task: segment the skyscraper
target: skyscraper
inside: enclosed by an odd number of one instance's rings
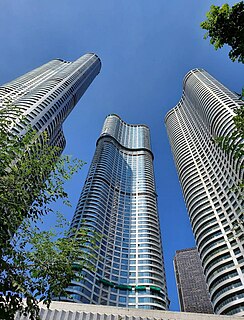
[[[198,252],[196,248],[191,248],[189,249],[177,250],[174,259],[174,267],[179,299],[180,306],[180,310],[186,312],[213,314],[213,309],[210,300],[209,293],[207,289],[206,283]]]
[[[73,62],[69,62],[61,59],[56,59],[49,62],[0,87],[0,107],[6,105],[13,105],[17,107],[19,111],[18,115],[10,112],[9,117],[17,118],[17,122],[12,129],[17,134],[23,134],[26,129],[26,124],[30,125],[40,133],[46,130],[49,136],[50,144],[57,145],[63,150],[65,146],[65,140],[62,128],[62,124],[98,73],[100,72],[101,66],[100,59],[94,54],[85,54],[77,60]],[[24,122],[20,119],[24,116]]]
[[[87,271],[82,282],[73,281],[71,286],[67,290],[73,301],[86,303],[125,307],[167,310],[168,302],[161,242],[160,230],[153,167],[153,156],[150,145],[149,127],[142,125],[130,125],[121,120],[117,115],[111,114],[106,119],[100,136],[97,142],[95,154],[71,224],[71,231],[83,226],[95,231],[102,235],[102,239],[97,248],[92,249],[95,255],[94,272]]]
[[[232,120],[235,108],[239,108],[242,104],[237,95],[233,93],[202,69],[193,69],[186,75],[183,84],[183,95],[180,101],[166,116],[165,121],[174,158],[195,238],[215,313],[228,315],[237,314],[244,315],[244,258],[243,244],[234,230],[241,214],[242,206],[240,195],[233,188],[243,177],[240,161],[233,159],[231,155],[227,154],[215,143],[214,138],[220,136],[224,136],[231,132],[234,125]]]

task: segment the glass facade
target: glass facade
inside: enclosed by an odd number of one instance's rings
[[[92,252],[97,258],[93,261],[95,272],[85,271],[84,281],[79,282],[73,281],[67,290],[70,295],[72,301],[95,304],[135,308],[156,309],[167,310],[168,302],[161,243],[160,231],[153,168],[153,156],[150,146],[149,128],[144,125],[128,125],[116,115],[109,115],[106,119],[100,136],[98,140],[94,157],[71,224],[71,230],[84,226],[102,235],[100,243]]]
[[[14,112],[9,111],[9,118],[18,119],[17,123],[13,124],[12,130],[18,134],[24,134],[26,130],[26,124],[30,125],[39,132],[47,131],[50,139],[50,144],[57,145],[63,150],[65,146],[65,140],[62,128],[62,124],[91,83],[96,76],[100,72],[101,66],[100,59],[94,54],[86,54],[73,62],[69,62],[59,59],[53,60],[29,72],[10,82],[0,86],[0,106],[13,105],[18,108],[18,115]]]
[[[241,167],[241,159],[237,160],[222,150],[215,142],[215,137],[228,135],[234,127],[233,120],[234,110],[243,104],[237,95],[230,91],[205,71],[201,69],[194,69],[185,76],[183,95],[176,107],[168,112],[165,119],[167,129],[173,155],[178,173],[196,242],[215,313],[228,315],[235,314],[242,315],[244,308],[244,257],[243,243],[238,235],[243,233],[243,227],[236,228],[242,214],[243,204],[239,192],[233,188],[243,179],[243,171]]]

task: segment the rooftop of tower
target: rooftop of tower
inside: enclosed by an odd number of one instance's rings
[[[205,72],[207,71],[202,68],[194,68],[190,70],[186,73],[186,74],[183,79],[183,92],[182,96],[180,100],[176,105],[176,106],[170,109],[166,114],[164,118],[164,122],[165,124],[167,120],[170,115],[174,112],[176,108],[180,107],[180,104],[182,100],[184,97],[184,90],[186,82],[190,76],[194,73],[201,72]]]
[[[74,59],[74,61],[70,61],[60,58],[54,58],[53,60],[61,61],[62,62],[67,63],[71,63],[75,61]],[[100,64],[102,64],[101,60],[97,54],[92,52],[88,52],[90,53],[86,53],[85,55],[93,55],[99,60]]]
[[[111,113],[112,114],[108,114],[105,119],[109,117],[110,116],[116,116],[119,120],[120,118],[120,121],[124,124],[128,126],[137,127],[137,126],[141,126],[145,127],[150,130],[149,126],[145,124],[129,124],[122,119],[119,115]]]

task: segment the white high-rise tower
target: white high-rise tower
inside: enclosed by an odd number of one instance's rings
[[[228,315],[237,314],[244,315],[244,256],[243,243],[235,230],[242,215],[242,201],[239,193],[233,189],[243,178],[243,171],[241,167],[241,160],[233,159],[232,155],[225,152],[217,145],[214,139],[220,136],[227,136],[234,128],[233,118],[235,109],[243,105],[238,96],[229,90],[202,69],[193,69],[185,77],[184,82],[183,95],[180,101],[166,116],[165,121],[174,158],[196,242],[215,313]]]
[[[100,71],[101,67],[100,59],[94,54],[85,54],[74,62],[70,62],[59,59],[53,60],[29,72],[10,82],[0,86],[0,108],[7,104],[13,105],[17,107],[19,111],[17,118],[17,122],[12,130],[18,134],[24,134],[26,128],[26,124],[28,124],[39,132],[47,131],[49,136],[50,144],[56,145],[63,149],[65,145],[65,140],[62,128],[62,124],[91,83]],[[16,118],[12,113],[8,116]]]

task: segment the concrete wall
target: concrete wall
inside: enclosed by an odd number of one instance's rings
[[[119,308],[115,307],[102,306],[86,304],[81,304],[61,302],[52,302],[51,306],[49,310],[43,307],[41,310],[41,320],[158,320],[156,319],[165,320],[240,320],[240,317],[236,316],[224,316],[205,314],[188,313],[152,310]],[[28,318],[22,316],[22,317],[17,316],[15,320],[27,320]]]

